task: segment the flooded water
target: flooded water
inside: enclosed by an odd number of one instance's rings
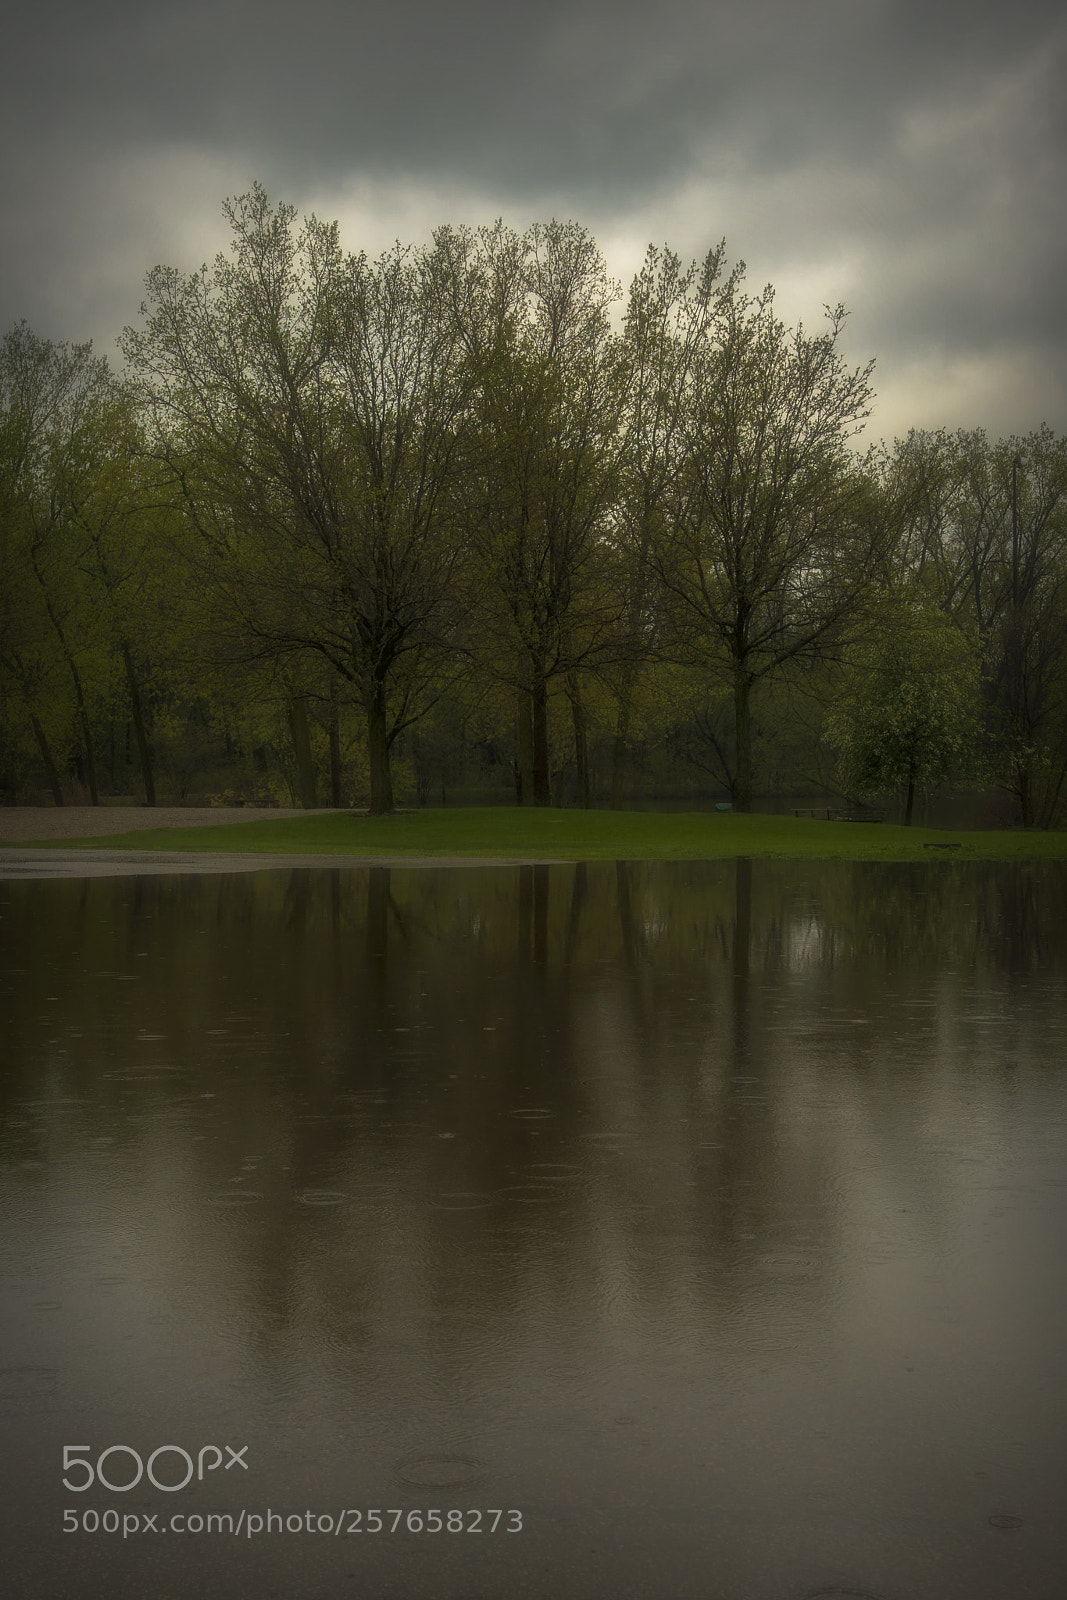
[[[101,878],[0,884],[4,1043],[0,1156],[4,1594],[14,1600],[232,1599],[561,1600],[1061,1600],[1067,1578],[1067,1273],[1067,872],[1062,865],[937,863],[908,865],[759,862],[434,870],[294,870],[216,876]]]

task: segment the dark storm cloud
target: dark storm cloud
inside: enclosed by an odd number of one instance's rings
[[[220,246],[219,200],[258,179],[294,203],[368,187],[381,218],[395,196],[398,233],[415,213],[428,224],[457,219],[456,196],[520,223],[548,213],[577,216],[606,239],[666,238],[696,253],[723,234],[756,271],[822,300],[843,296],[856,306],[855,334],[879,356],[879,377],[936,350],[951,360],[1035,361],[1062,428],[1067,402],[1052,352],[1067,353],[1067,328],[1059,286],[1064,264],[1065,29],[1061,5],[855,0],[750,0],[746,5],[673,0],[659,6],[550,0],[536,6],[402,0],[394,6],[230,0],[208,4],[43,3],[9,26],[3,104],[0,323],[22,315],[58,338],[92,332],[106,343],[135,312],[142,272],[162,256],[188,266]]]
[[[280,175],[300,184],[363,165],[390,173],[437,172],[535,193],[561,184],[568,190],[644,191],[669,179],[702,140],[722,141],[724,161],[787,168],[821,147],[847,140],[853,160],[879,152],[902,104],[973,84],[1049,38],[1058,15],[1055,7],[878,3],[862,0],[753,0],[748,5],[668,2],[659,6],[545,0],[536,6],[403,0],[393,7],[312,0],[213,0],[208,4],[48,4],[23,11],[23,37],[10,42],[5,117],[29,146],[51,135],[102,148],[175,141],[260,149]]]

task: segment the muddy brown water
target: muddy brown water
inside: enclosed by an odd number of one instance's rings
[[[428,868],[279,867],[245,874],[112,876],[0,882],[0,1264],[5,1596],[115,1600],[222,1596],[743,1600],[1055,1600],[1067,1575],[1067,1394],[1067,870],[1062,862],[909,864],[732,862]]]

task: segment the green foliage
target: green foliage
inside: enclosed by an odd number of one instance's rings
[[[855,793],[936,784],[984,775],[1014,795],[1023,824],[1054,825],[1067,804],[1067,442],[1047,430],[993,442],[980,432],[917,434],[857,461],[849,441],[870,408],[872,363],[851,370],[841,357],[842,307],[814,335],[777,319],[771,289],[751,296],[722,244],[688,265],[667,248],[650,248],[615,333],[610,314],[621,296],[589,231],[576,223],[438,229],[429,248],[396,246],[375,261],[342,251],[337,226],[271,203],[260,186],[227,204],[232,249],[194,274],[162,266],[149,274],[142,325],[123,336],[130,377],[120,382],[87,346],[53,345],[19,324],[0,345],[0,795],[43,797],[261,795],[308,806],[365,799],[379,812],[401,799],[518,788],[524,800],[586,807],[607,793],[618,807],[632,787],[727,795],[747,809],[755,792],[804,794],[841,780]]]
[[[980,728],[979,662],[975,649],[952,621],[930,605],[918,601],[883,607],[877,615],[872,635],[849,653],[844,689],[826,723],[826,738],[838,753],[841,782],[854,793],[875,794],[899,787],[909,791],[909,806],[916,785],[928,786],[977,776]]]
[[[89,346],[52,345],[20,324],[4,338],[0,350],[0,655],[5,685],[4,710],[13,716],[15,741],[25,746],[27,727],[34,734],[56,802],[61,803],[63,770],[73,756],[95,802],[97,797],[96,740],[100,718],[117,693],[118,672],[105,625],[83,566],[84,536],[79,514],[84,485],[97,469],[90,447],[101,397],[114,387],[106,363],[93,357]]]
[[[450,576],[458,558],[448,486],[463,391],[457,348],[440,323],[429,254],[397,247],[372,265],[363,255],[342,257],[336,228],[311,218],[297,232],[292,207],[272,207],[259,187],[226,207],[233,231],[232,255],[188,277],[163,267],[148,276],[150,318],[143,331],[126,329],[123,351],[138,377],[157,455],[169,473],[200,536],[202,560],[216,600],[215,629],[250,659],[292,661],[300,672],[317,660],[352,686],[366,714],[373,806],[391,808],[390,746],[438,693],[457,620],[457,596]]]
[[[558,752],[552,752],[551,693],[565,681],[575,718],[576,747],[589,674],[616,653],[620,604],[611,569],[610,527],[617,486],[617,436],[621,400],[618,365],[607,312],[617,295],[592,236],[577,224],[552,222],[520,236],[502,227],[440,231],[435,237],[442,306],[466,360],[471,408],[460,442],[460,485],[468,603],[476,609],[480,626],[469,634],[471,668],[485,682],[509,686],[526,739],[519,734],[524,799],[548,804]]]
[[[1022,823],[1051,826],[1062,809],[1067,777],[1067,442],[1044,426],[1029,435],[990,442],[981,431],[910,435],[882,462],[882,492],[893,535],[894,563],[885,576],[891,591],[916,583],[976,641],[981,660],[984,726],[992,775],[1015,796]]]
[[[709,257],[705,280],[709,307],[707,332],[697,352],[683,426],[684,450],[670,491],[671,518],[652,556],[677,644],[733,690],[737,805],[748,811],[752,798],[751,692],[756,682],[777,676],[789,662],[817,660],[839,645],[869,588],[883,529],[869,509],[870,483],[848,452],[847,441],[868,413],[872,364],[849,371],[837,347],[846,316],[842,306],[828,312],[829,326],[820,336],[786,328],[774,315],[771,288],[755,299],[742,293],[740,268],[718,284],[719,257]]]

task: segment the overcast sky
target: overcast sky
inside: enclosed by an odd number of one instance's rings
[[[993,435],[1028,431],[1043,421],[1067,433],[1067,9],[1040,0],[632,0],[461,0],[168,0],[33,0],[6,21],[0,111],[0,332],[24,317],[41,336],[85,340],[116,361],[120,328],[137,319],[145,273],[159,261],[192,270],[228,243],[220,202],[261,180],[271,198],[340,222],[344,247],[376,253],[395,239],[425,240],[438,223],[576,219],[594,232],[614,274],[628,284],[650,241],[699,257],[725,235],[730,258],[747,261],[750,287],[775,284],[780,315],[817,326],[825,301],[849,307],[846,353],[855,365],[875,355],[876,408],[868,432],[889,439],[915,427],[984,427]]]

